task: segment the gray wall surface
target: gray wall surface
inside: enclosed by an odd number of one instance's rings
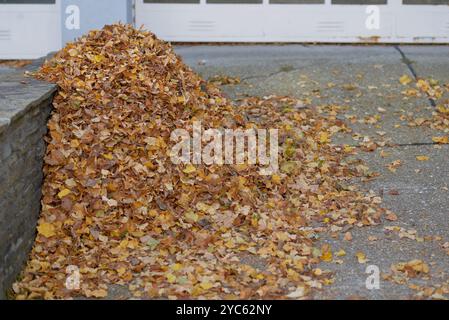
[[[6,299],[6,293],[24,266],[35,238],[36,226],[40,211],[41,189],[43,174],[42,170],[45,147],[44,137],[47,131],[47,121],[52,109],[51,103],[57,86],[23,77],[23,71],[0,70],[0,299]]]

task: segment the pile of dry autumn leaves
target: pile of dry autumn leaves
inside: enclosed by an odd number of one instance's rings
[[[373,194],[363,194],[349,183],[352,178],[365,176],[370,173],[363,164],[349,161],[350,147],[336,147],[329,142],[333,134],[349,130],[337,117],[338,106],[327,106],[308,109],[295,99],[279,97],[249,98],[236,105],[225,99],[214,85],[203,80],[181,61],[169,44],[158,39],[152,34],[124,25],[110,25],[69,44],[42,67],[37,77],[59,84],[60,90],[54,101],[54,111],[49,122],[48,147],[45,160],[42,208],[36,241],[26,268],[13,287],[17,299],[88,297],[106,297],[110,285],[126,285],[133,296],[145,298],[303,298],[313,289],[332,283],[332,276],[315,269],[318,262],[333,260],[329,246],[316,247],[316,241],[324,231],[336,237],[353,226],[371,225],[378,222],[383,211],[378,205],[382,201]],[[261,176],[257,165],[175,165],[170,161],[171,132],[179,127],[192,132],[192,121],[201,121],[205,128],[278,128],[280,145],[279,172],[270,176]],[[65,285],[69,265],[78,267],[81,274],[80,290],[68,290]]]

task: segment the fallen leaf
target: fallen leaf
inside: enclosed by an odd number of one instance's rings
[[[429,273],[429,267],[424,261],[417,259],[407,262],[403,263],[399,263],[395,265],[393,265],[391,269],[396,272],[402,272],[413,278],[421,274],[425,274]]]
[[[272,176],[272,179],[273,183],[278,184],[282,183],[281,182],[281,177],[278,175],[276,174]]]
[[[305,296],[305,288],[303,287],[297,287],[297,289],[296,290],[292,292],[285,296],[292,299],[296,299],[301,298]]]
[[[80,53],[75,49],[70,49],[68,52],[71,57],[75,57]]]
[[[362,252],[357,252],[356,255],[357,259],[360,264],[364,264],[368,261],[365,254]]]
[[[90,297],[99,298],[103,298],[107,296],[108,294],[109,293],[105,290],[103,289],[97,289],[95,290],[89,291],[89,295]]]
[[[196,170],[195,166],[194,166],[191,164],[189,164],[183,171],[184,173],[189,174],[196,172]]]
[[[397,215],[391,212],[386,215],[386,219],[390,221],[397,221],[398,218]]]
[[[344,240],[348,241],[352,241],[353,238],[351,233],[350,232],[346,232],[344,236]]]
[[[330,142],[329,136],[327,132],[321,132],[320,135],[319,139],[320,143],[326,143]]]
[[[400,159],[396,160],[391,163],[387,166],[390,171],[394,173],[396,172],[398,167],[400,167],[403,163]]]
[[[399,80],[399,81],[402,85],[406,85],[410,84],[413,80],[407,75],[403,75]]]
[[[207,290],[211,289],[213,286],[213,284],[209,282],[202,282],[200,285],[202,289]]]
[[[322,249],[321,250],[321,257],[320,257],[322,261],[327,262],[331,262],[333,259],[333,255],[331,249],[329,245],[323,245]]]
[[[64,189],[62,190],[58,193],[58,197],[61,199],[65,197],[71,193],[72,192],[68,189]]]
[[[433,136],[432,141],[439,144],[449,144],[449,137],[447,136],[444,136],[440,137],[434,137]]]
[[[167,281],[172,284],[176,282],[177,277],[171,273],[167,273],[169,274],[166,274]]]
[[[45,236],[43,237],[49,238],[56,235],[55,228],[55,226],[49,223],[40,223],[37,229],[39,234]]]

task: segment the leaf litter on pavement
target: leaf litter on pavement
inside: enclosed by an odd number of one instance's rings
[[[67,46],[43,66],[36,77],[59,84],[60,90],[54,101],[54,110],[48,124],[47,149],[45,160],[42,206],[36,241],[25,269],[13,288],[17,299],[104,298],[110,285],[126,285],[134,296],[140,298],[274,299],[307,297],[311,290],[332,283],[331,275],[316,267],[321,261],[328,262],[345,255],[344,249],[334,253],[328,245],[318,246],[317,241],[323,233],[339,234],[349,241],[353,238],[347,227],[377,225],[386,211],[379,206],[383,200],[372,192],[364,193],[350,182],[355,178],[369,178],[373,175],[361,161],[349,159],[354,148],[333,145],[330,140],[335,133],[351,131],[337,116],[341,109],[334,105],[304,108],[302,102],[288,97],[245,98],[237,104],[227,100],[213,83],[206,82],[185,65],[169,44],[158,39],[151,33],[118,24],[94,31]],[[259,165],[191,165],[175,164],[170,160],[171,132],[180,128],[193,132],[193,121],[200,121],[206,129],[279,129],[279,172],[269,176],[260,175]],[[66,289],[67,269],[76,266],[80,273],[80,287],[75,290]],[[369,260],[360,251],[356,257],[361,264]]]

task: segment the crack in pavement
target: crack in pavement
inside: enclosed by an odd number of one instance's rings
[[[437,145],[442,146],[449,146],[449,145],[445,144],[443,144],[435,142],[424,142],[422,143],[405,143],[399,144],[387,145],[386,147],[394,148],[395,147],[401,147],[418,146],[433,146]]]
[[[416,80],[418,80],[418,76],[412,65],[413,63],[413,61],[409,59],[398,45],[395,45],[394,47],[400,54],[402,58],[401,60],[408,68]]]
[[[420,142],[416,143],[409,143],[391,144],[387,144],[381,147],[386,148],[393,148],[410,147],[429,146],[434,146],[449,147],[449,144],[443,144],[435,142]],[[363,148],[363,145],[355,144],[348,144],[348,146],[355,148]]]
[[[409,59],[398,45],[395,45],[394,47],[400,54],[402,58],[401,60],[408,68],[412,74],[415,79],[415,81],[418,81],[419,78],[417,73],[416,71],[413,67],[413,61]],[[438,106],[437,105],[435,100],[427,93],[426,94],[427,96],[431,106],[434,107]]]

